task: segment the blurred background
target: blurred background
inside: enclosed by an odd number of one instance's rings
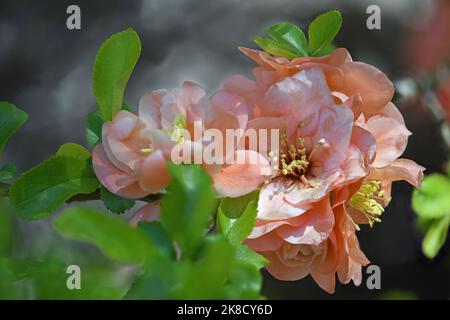
[[[103,41],[112,34],[130,26],[139,33],[143,47],[142,55],[127,87],[125,102],[134,107],[145,92],[155,89],[177,87],[185,80],[197,82],[211,92],[216,91],[227,77],[236,73],[250,74],[254,64],[237,50],[238,46],[256,47],[251,39],[256,35],[262,35],[265,27],[283,21],[289,21],[305,28],[318,14],[331,9],[339,9],[343,15],[343,27],[335,41],[336,45],[348,48],[355,60],[360,60],[376,66],[396,82],[398,92],[394,101],[403,113],[408,128],[413,132],[405,156],[426,167],[428,173],[442,170],[447,154],[437,123],[418,92],[416,83],[427,83],[429,74],[449,75],[442,66],[448,63],[450,55],[450,1],[412,0],[359,0],[337,1],[295,0],[188,0],[84,1],[46,0],[36,1],[0,0],[0,100],[12,102],[29,114],[29,121],[9,142],[0,163],[16,163],[20,173],[49,157],[64,142],[75,142],[85,145],[85,116],[96,107],[91,85],[92,68],[97,50]],[[364,284],[368,276],[363,270],[363,284],[359,287],[338,284],[335,295],[327,295],[309,278],[296,282],[279,282],[265,272],[263,294],[272,299],[340,299],[391,298],[448,299],[450,295],[450,246],[446,245],[432,262],[423,256],[420,249],[421,238],[410,203],[412,188],[404,182],[394,184],[393,200],[383,216],[383,222],[370,229],[365,227],[358,235],[363,250],[371,261],[381,268],[381,290],[368,290]],[[18,249],[23,255],[40,256],[54,246],[56,239],[48,220],[37,222],[16,222],[20,243]],[[81,30],[68,30],[66,26],[66,9],[71,3],[81,7]],[[381,30],[370,30],[366,28],[367,6],[377,4],[381,10]],[[60,244],[69,258],[72,244]],[[99,257],[98,251],[92,250],[91,257]]]

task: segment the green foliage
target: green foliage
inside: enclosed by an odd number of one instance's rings
[[[414,191],[412,199],[412,205],[419,218],[419,222],[426,231],[422,244],[422,251],[430,259],[435,257],[445,242],[450,224],[450,177],[439,174],[433,174],[426,177],[423,181],[420,189]]]
[[[104,254],[95,256],[108,261],[107,266],[78,263],[82,269],[82,290],[66,290],[68,259],[56,254],[49,255],[43,260],[15,257],[12,253],[13,244],[11,216],[6,214],[0,205],[0,298],[79,299],[259,299],[262,280],[260,270],[267,261],[242,243],[253,229],[257,213],[258,192],[234,199],[223,199],[219,205],[209,174],[198,165],[176,165],[168,163],[171,181],[161,202],[161,222],[141,221],[136,228],[120,217],[104,213],[92,208],[69,207],[52,221],[54,229],[64,238],[93,245]],[[134,206],[135,201],[121,198],[100,186],[92,168],[90,153],[80,145],[69,143],[64,145],[50,158],[21,175],[11,187],[0,182],[0,197],[9,193],[11,205],[20,217],[30,220],[43,218],[75,195],[92,193],[100,189],[101,199],[108,210],[119,215]],[[94,66],[93,85],[99,108],[87,116],[86,138],[91,148],[102,141],[102,125],[121,109],[130,110],[123,102],[125,88],[140,54],[141,48],[139,37],[134,30],[128,29],[112,36],[99,49]],[[307,38],[300,29],[289,24],[279,24],[268,29],[269,45],[285,54],[307,55]],[[18,120],[8,122],[0,128],[0,152],[9,136],[26,120],[26,114],[8,104],[0,104],[0,125],[5,118],[1,112],[8,112],[8,118]],[[15,172],[15,167],[7,165],[0,169],[0,179],[11,179]],[[121,284],[117,283],[116,269],[128,270],[129,280]],[[89,251],[83,245],[82,256]]]
[[[97,54],[94,66],[93,81],[93,85],[94,93],[98,103],[102,119],[105,121],[111,120],[114,114],[121,109],[125,89],[132,72],[136,64],[141,52],[141,43],[138,35],[133,29],[129,28],[113,35],[103,43]]]
[[[241,245],[236,246],[235,258],[245,263],[254,267],[258,270],[263,268],[268,262],[268,260],[266,259],[261,255],[252,250],[246,245],[241,244]]]
[[[5,183],[0,182],[0,198],[3,197],[7,196],[9,191],[9,185]]]
[[[89,152],[81,146],[70,143],[62,146],[55,155],[21,175],[21,176],[11,187],[9,193],[11,203],[19,216],[25,219],[30,220],[39,219],[45,217],[62,204],[73,196],[79,194],[88,194],[93,192],[99,187],[99,183],[94,173],[90,164]]]
[[[122,198],[112,193],[103,186],[101,186],[101,199],[108,210],[116,214],[121,214],[130,209],[135,205],[135,201],[131,199],[128,199]]]
[[[257,193],[253,195],[256,197],[248,201],[241,215],[237,218],[229,218],[224,212],[222,208],[222,203],[218,210],[217,221],[217,226],[220,231],[227,237],[231,244],[237,245],[243,242],[251,232],[254,226],[257,213],[258,195]],[[242,199],[235,201],[237,202]]]
[[[319,57],[321,56],[325,56],[330,54],[333,53],[336,48],[336,46],[332,43],[330,43],[326,45],[321,49],[317,52],[315,56]]]
[[[291,23],[285,22],[274,25],[264,31],[271,38],[257,37],[254,38],[255,43],[264,51],[274,56],[281,56],[291,60],[297,57],[312,56],[320,56],[327,55],[333,52],[335,48],[332,42],[341,28],[342,22],[342,16],[338,10],[331,10],[317,17],[310,25],[308,30],[309,44],[303,31],[297,26]]]
[[[382,294],[379,299],[382,300],[416,300],[419,298],[412,292],[400,290],[391,290],[386,293]]]
[[[223,213],[229,218],[235,219],[240,217],[248,205],[251,200],[258,199],[259,191],[255,191],[240,197],[232,198],[225,198],[221,199],[220,203],[220,207]]]
[[[440,249],[444,244],[446,240],[449,226],[450,226],[450,215],[433,220],[426,233],[422,243],[422,250],[425,255],[426,256],[431,259],[435,257],[438,253]]]
[[[154,221],[150,222],[146,221],[142,221],[138,224],[138,228],[142,230],[160,250],[164,254],[168,257],[172,259],[176,259],[176,254],[173,242],[168,235],[159,222]]]
[[[230,271],[229,277],[224,289],[225,294],[223,298],[232,299],[261,299],[262,297],[259,293],[261,289],[262,277],[259,268],[255,268],[255,266],[250,263],[246,261],[236,261]]]
[[[192,255],[195,251],[200,243],[205,229],[210,221],[210,217],[215,207],[216,201],[214,192],[209,175],[198,165],[189,165],[179,166],[169,163],[168,168],[172,178],[171,182],[167,189],[167,195],[162,199],[161,206],[161,223],[168,233],[180,246],[184,254],[188,255]]]
[[[12,104],[5,102],[0,102],[0,157],[2,153],[5,145],[11,136],[27,121],[28,117],[26,113],[18,108]],[[0,169],[0,180],[8,180],[13,179],[16,173],[16,166],[12,164],[4,164]],[[5,184],[0,182],[0,197],[7,195],[9,187]]]
[[[56,230],[65,237],[76,240],[87,242],[97,246],[105,255],[114,260],[126,263],[144,263],[152,259],[156,259],[162,256],[158,250],[142,230],[131,226],[125,221],[117,217],[107,215],[95,209],[89,208],[69,208],[54,220],[53,224]]]
[[[317,56],[320,51],[332,42],[335,37],[339,31],[342,25],[342,16],[340,12],[336,10],[332,10],[318,16],[310,25],[308,30],[308,34],[310,47],[310,54],[313,56]]]
[[[87,114],[86,138],[89,146],[89,147],[93,148],[96,144],[100,143],[102,139],[102,132],[103,120],[99,109],[97,109]]]
[[[420,189],[414,191],[412,199],[412,204],[414,209],[419,216],[425,218],[439,218],[450,214],[450,178],[440,174],[432,174],[424,178]]]
[[[0,180],[8,180],[13,179],[17,171],[16,166],[12,164],[4,164],[0,169]]]
[[[27,121],[28,115],[23,111],[18,108],[12,104],[5,102],[0,102],[0,155],[1,155],[4,147],[9,138]]]
[[[272,26],[266,29],[265,31],[273,40],[287,48],[298,56],[308,56],[308,43],[305,35],[301,29],[297,26],[289,23],[284,22]]]
[[[254,42],[264,51],[274,56],[280,56],[285,57],[289,59],[294,59],[297,55],[293,52],[291,51],[283,45],[279,43],[274,40],[268,38],[258,37],[254,37]]]
[[[257,214],[257,208],[259,192],[256,191],[237,198],[225,198],[221,200],[217,215],[217,222],[216,226],[219,232],[224,235],[233,246],[235,246],[235,259],[239,260],[249,265],[253,266],[256,271],[262,268],[267,264],[267,260],[259,254],[253,251],[248,246],[241,244],[251,232],[254,226]]]
[[[140,222],[137,228],[130,227],[127,223],[114,216],[108,216],[91,209],[69,209],[53,221],[56,229],[66,237],[89,242],[100,248],[108,257],[119,262],[131,262],[140,264],[141,268],[124,298],[131,299],[167,299],[260,298],[259,293],[262,279],[254,266],[238,259],[236,248],[222,235],[205,235],[204,231],[214,207],[214,195],[210,179],[201,167],[193,165],[177,166],[170,164],[169,169],[173,178],[163,201],[162,217],[166,216],[164,223],[152,222]],[[195,241],[185,241],[190,235],[196,237]],[[175,248],[178,244],[180,254],[177,258]],[[182,226],[175,218],[183,220]],[[176,246],[173,239],[179,239]],[[178,199],[174,204],[173,199]]]
[[[206,238],[202,249],[199,253],[199,257],[196,261],[190,260],[185,260],[178,264],[175,273],[175,281],[183,284],[179,289],[175,290],[173,294],[175,299],[196,299],[200,298],[213,299],[220,299],[223,295],[223,286],[226,282],[229,274],[232,269],[234,264],[233,257],[233,248],[222,236],[211,236]]]
[[[9,250],[11,245],[12,233],[13,229],[12,218],[10,214],[4,204],[2,200],[0,198],[0,257],[1,257],[7,254]]]

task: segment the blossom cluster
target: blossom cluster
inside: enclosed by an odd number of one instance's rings
[[[218,92],[208,96],[200,86],[186,81],[181,88],[155,91],[142,96],[137,114],[122,110],[103,126],[102,142],[93,150],[93,164],[96,175],[108,190],[122,197],[136,199],[152,194],[163,193],[170,180],[166,163],[171,160],[173,149],[182,145],[193,152],[187,157],[193,159],[198,152],[212,143],[211,139],[190,139],[183,133],[188,132],[194,137],[195,123],[201,123],[202,129],[214,129],[224,134],[227,129],[241,130],[252,129],[279,132],[278,140],[265,147],[267,154],[249,146],[244,136],[234,136],[231,150],[220,154],[221,162],[202,165],[211,177],[218,197],[234,198],[259,190],[256,224],[245,243],[268,259],[267,270],[276,278],[282,280],[297,280],[311,275],[320,287],[329,292],[334,292],[336,277],[343,283],[353,282],[358,286],[361,282],[361,269],[370,262],[360,248],[356,234],[362,224],[372,225],[377,222],[391,199],[392,181],[404,180],[417,187],[422,179],[424,168],[410,160],[399,158],[405,150],[410,132],[406,127],[402,115],[391,101],[394,93],[392,82],[379,70],[365,63],[353,61],[347,49],[339,48],[329,55],[321,57],[302,57],[289,60],[283,57],[274,57],[262,51],[241,48],[242,52],[257,63],[253,70],[254,80],[239,74],[229,78]],[[143,219],[158,219],[158,203],[151,203],[135,216],[134,222]],[[245,161],[225,161],[231,157],[239,157]],[[225,138],[221,142],[226,146],[231,143]]]

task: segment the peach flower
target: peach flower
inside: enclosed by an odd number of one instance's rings
[[[245,129],[248,119],[248,107],[240,96],[224,92],[219,92],[210,98],[206,96],[204,90],[197,85],[186,81],[180,89],[160,90],[144,95],[140,102],[137,116],[127,111],[119,111],[111,121],[104,124],[101,144],[97,145],[93,152],[93,167],[98,178],[107,189],[120,196],[127,198],[141,198],[148,195],[163,192],[170,180],[167,170],[167,161],[172,160],[172,151],[175,146],[185,146],[195,154],[212,142],[204,140],[202,135],[198,140],[185,139],[186,133],[194,139],[195,121],[201,122],[202,130],[212,128],[225,132],[226,129]],[[235,149],[232,154],[248,160],[253,153],[259,159],[258,163],[204,165],[205,169],[210,173],[219,196],[235,197],[251,192],[261,185],[265,178],[261,173],[264,168],[269,166],[268,161],[255,151]]]
[[[369,262],[359,248],[355,231],[359,228],[354,220],[354,212],[360,212],[359,223],[371,223],[379,220],[378,215],[388,201],[392,181],[406,180],[417,187],[422,177],[423,168],[409,160],[397,159],[404,151],[410,133],[406,128],[400,113],[390,101],[393,95],[393,85],[383,73],[370,65],[352,61],[346,49],[338,49],[328,56],[317,58],[298,58],[291,61],[284,58],[273,57],[261,51],[240,49],[260,65],[254,69],[255,82],[239,75],[233,77],[224,84],[224,91],[240,95],[254,108],[248,127],[278,129],[282,130],[280,150],[274,150],[278,163],[277,172],[260,191],[256,224],[247,241],[248,245],[269,259],[268,270],[275,277],[282,280],[298,280],[310,274],[325,291],[334,292],[336,273],[340,282],[347,283],[352,279],[357,286],[361,283],[361,268]]]
[[[160,201],[154,201],[145,205],[140,209],[136,212],[130,220],[130,225],[135,226],[136,226],[142,221],[158,221],[160,218]]]
[[[182,89],[174,89],[170,91],[160,90],[147,94],[140,101],[137,115],[127,111],[122,110],[115,115],[112,121],[103,124],[102,143],[96,146],[93,152],[93,165],[95,173],[103,185],[110,191],[122,197],[135,199],[160,192],[169,184],[169,177],[166,166],[170,156],[170,151],[174,144],[171,138],[180,124],[175,115],[184,111],[199,102],[206,95],[200,87],[185,82]]]
[[[331,55],[320,57],[301,57],[291,60],[281,57],[273,57],[262,51],[245,48],[240,48],[242,52],[257,63],[259,67],[254,68],[253,72],[256,82],[247,79],[239,75],[231,78],[224,86],[225,90],[239,93],[247,98],[247,100],[255,102],[254,116],[278,116],[286,111],[273,105],[261,103],[261,98],[269,94],[270,87],[280,80],[293,75],[303,70],[320,69],[325,77],[329,91],[343,102],[349,98],[356,102],[351,106],[356,120],[362,111],[368,117],[374,115],[392,99],[394,92],[393,84],[380,70],[366,63],[353,61],[348,51],[344,48],[338,48]]]

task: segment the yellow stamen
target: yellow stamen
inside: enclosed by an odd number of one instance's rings
[[[152,152],[152,148],[150,147],[146,148],[143,148],[139,151],[143,154],[148,154]]]
[[[382,197],[383,193],[381,189],[381,182],[376,180],[366,181],[360,188],[359,191],[354,194],[349,202],[349,206],[363,213],[368,220],[370,227],[372,227],[375,222],[381,222],[381,219],[379,218],[384,211],[384,209],[379,202],[376,201],[376,198]]]
[[[177,144],[185,142],[184,141],[184,131],[187,127],[186,118],[186,116],[182,115],[176,115],[176,116],[173,121],[172,128],[167,132],[170,136],[172,141],[178,142],[177,143]]]
[[[312,185],[306,178],[305,174],[309,166],[309,162],[307,159],[306,150],[303,138],[299,137],[294,145],[289,143],[285,128],[283,127],[281,137],[281,145],[284,151],[281,155],[280,170],[282,174],[286,176],[288,175],[293,176],[300,179],[301,182],[307,187],[312,187]]]

